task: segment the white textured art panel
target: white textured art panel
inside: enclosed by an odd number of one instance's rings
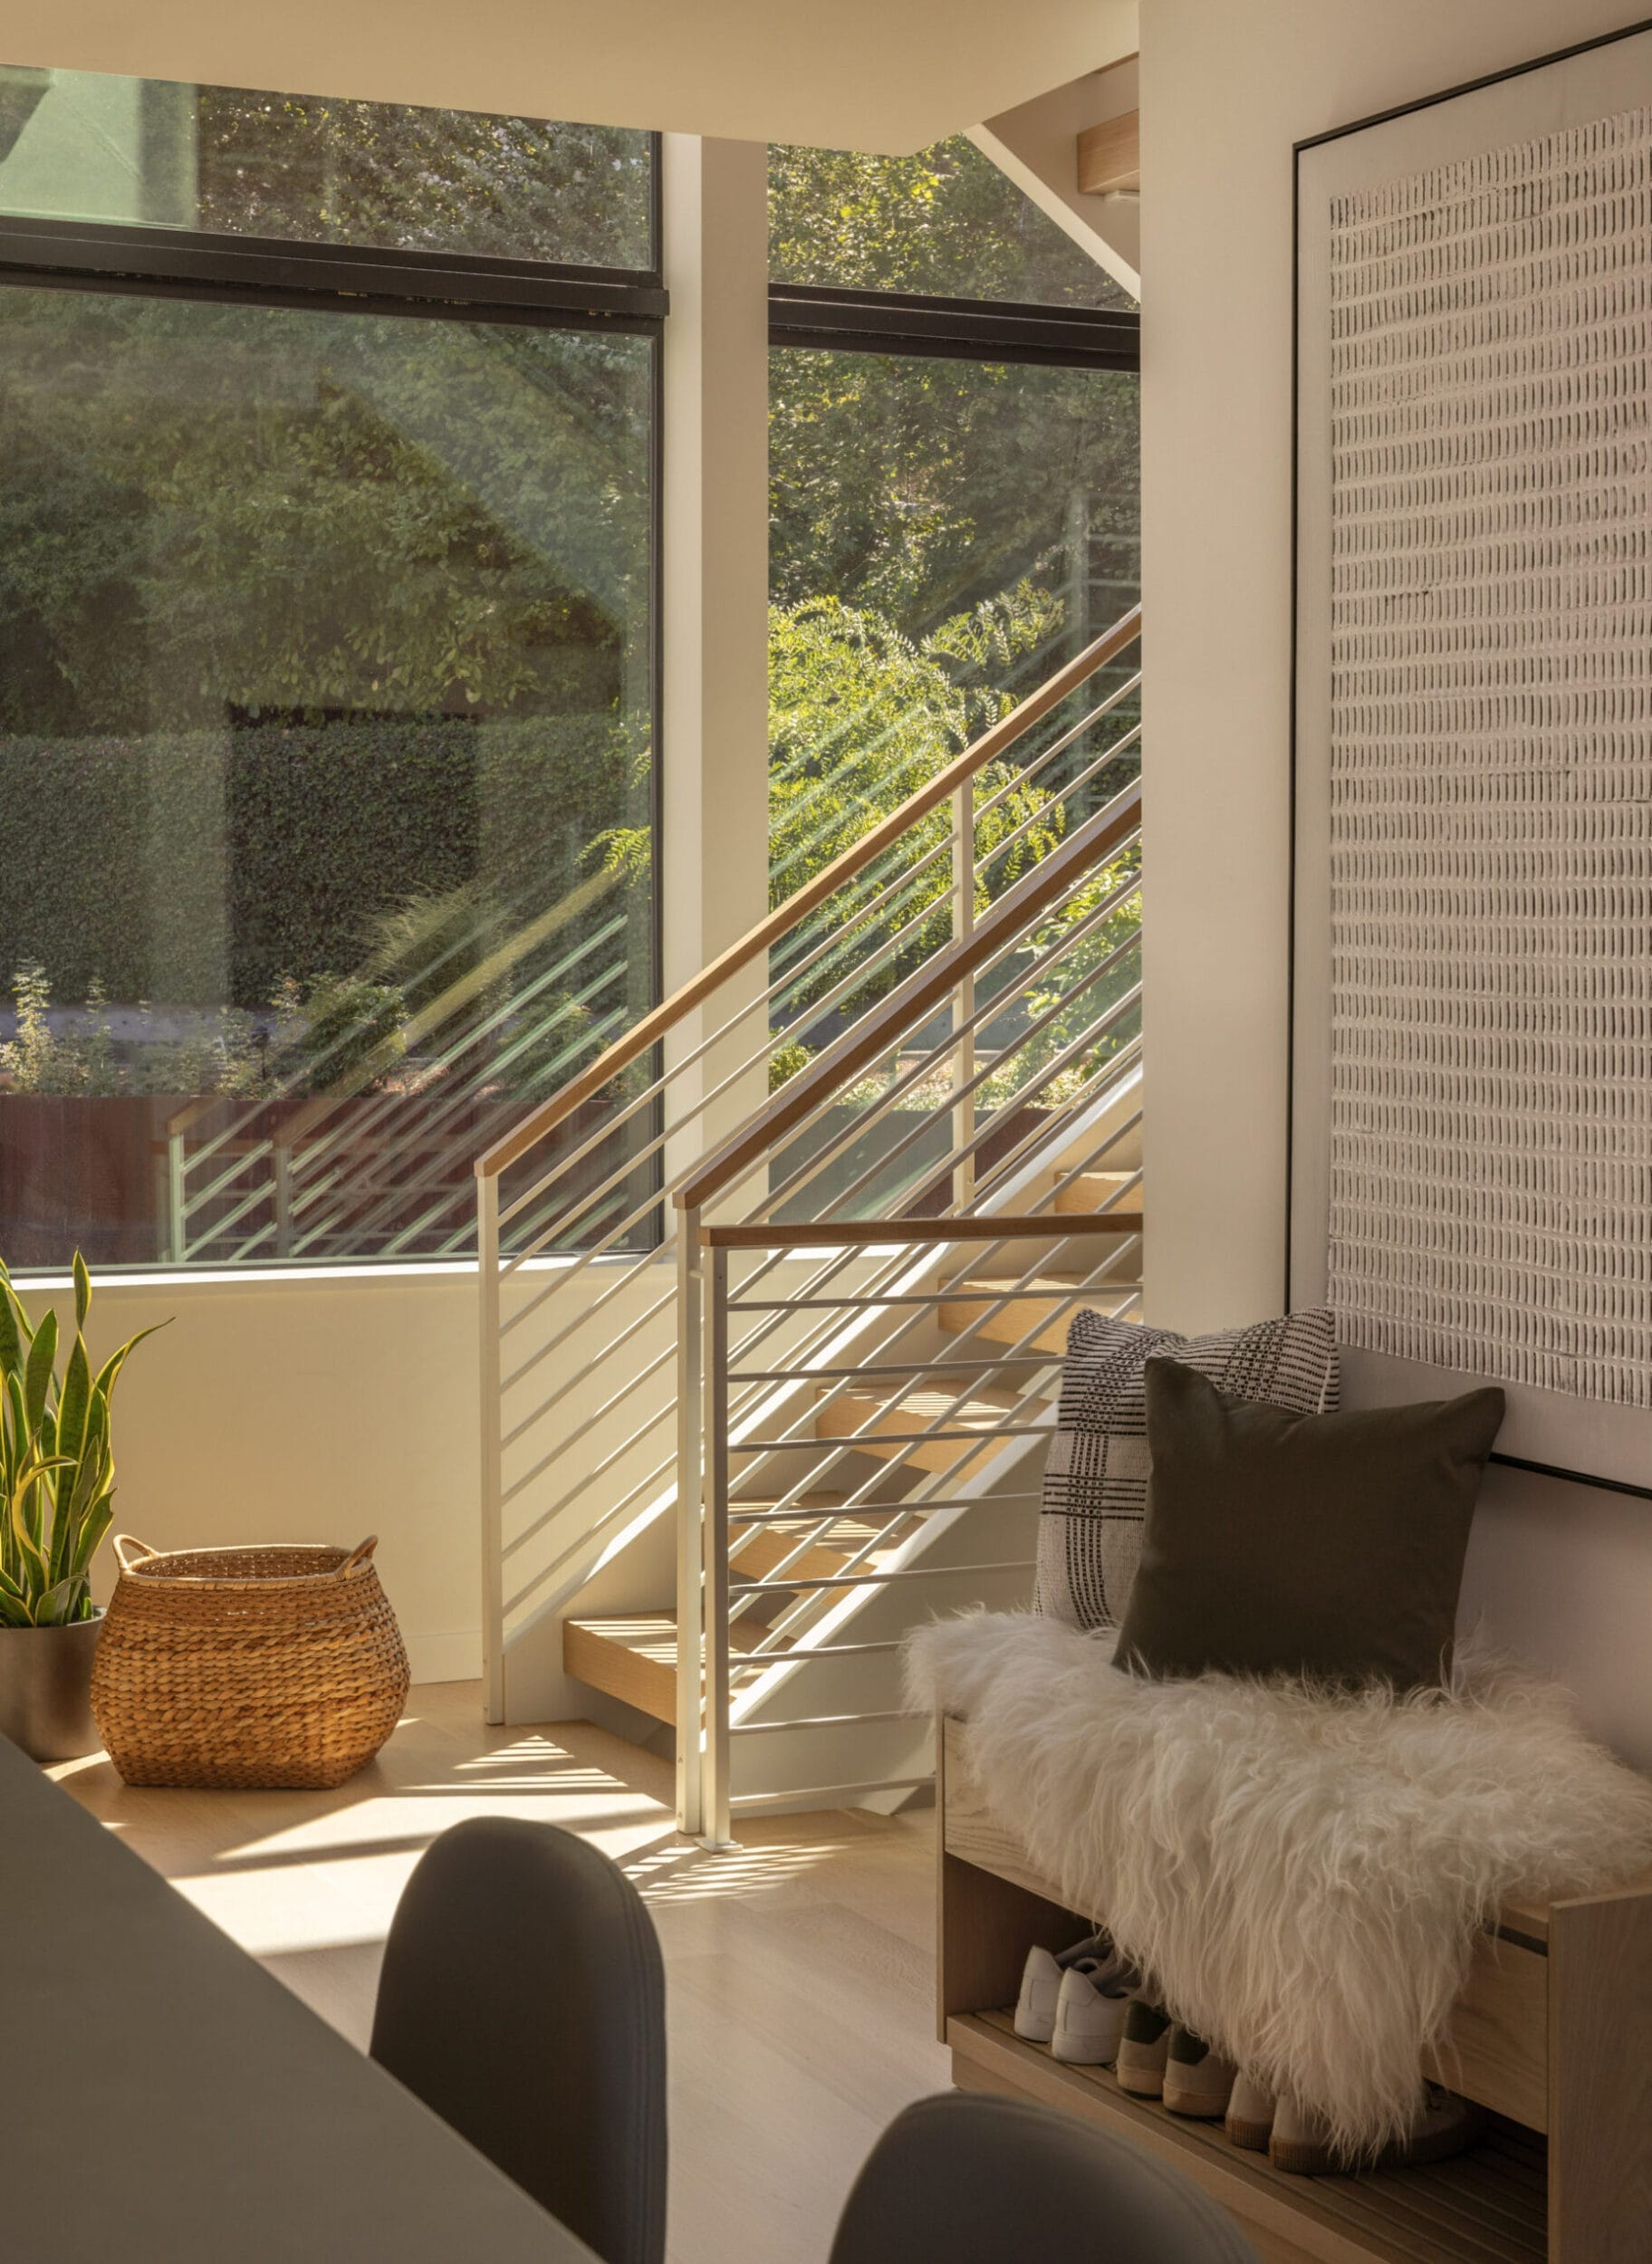
[[[1652,1407],[1652,111],[1640,109],[1334,197],[1330,213],[1330,523],[1329,1296],[1350,1347],[1635,1409]]]

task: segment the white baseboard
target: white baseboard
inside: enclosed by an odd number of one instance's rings
[[[479,1679],[482,1672],[482,1639],[479,1628],[440,1631],[403,1630],[414,1684]]]

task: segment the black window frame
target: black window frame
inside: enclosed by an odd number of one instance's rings
[[[769,341],[773,348],[849,351],[1139,372],[1139,312],[947,297],[888,290],[771,283],[769,289]]]

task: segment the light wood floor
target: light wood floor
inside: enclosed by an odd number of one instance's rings
[[[372,1768],[337,1792],[242,1794],[128,1789],[101,1758],[53,1771],[82,1801],[344,2034],[365,2046],[384,1936],[399,1892],[422,1847],[447,1825],[478,1812],[544,1818],[580,1832],[618,1860],[647,1896],[663,1943],[668,1984],[671,2076],[671,2264],[821,2264],[844,2194],[876,2135],[905,2102],[947,2087],[948,2058],[933,2039],[933,1816],[886,1819],[860,1810],[744,1824],[737,1852],[712,1856],[677,1838],[671,1825],[671,1766],[585,1722],[493,1730],[482,1723],[477,1684],[418,1686],[402,1723]]]

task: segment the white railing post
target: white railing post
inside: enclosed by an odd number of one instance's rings
[[[975,1183],[975,1157],[973,1150],[975,1125],[975,1093],[970,1087],[976,1070],[976,1050],[973,1023],[975,985],[973,974],[961,978],[952,995],[951,1025],[955,1035],[951,1075],[953,1090],[960,1095],[952,1108],[952,1146],[964,1151],[952,1174],[954,1206],[963,1211],[973,1198]],[[975,883],[975,788],[973,777],[963,782],[953,793],[953,935],[955,943],[966,942],[974,934]]]
[[[181,1131],[168,1129],[167,1157],[168,1220],[168,1258],[173,1264],[182,1267],[187,1261],[187,1168],[185,1136]]]
[[[686,1207],[678,1214],[677,1324],[677,1771],[678,1830],[696,1838],[704,1830],[702,1663],[705,1650],[704,1538],[702,1512],[701,1276],[700,1213]]]
[[[505,1721],[504,1619],[503,1492],[499,1182],[492,1174],[477,1173],[479,1351],[482,1534],[482,1612],[485,1721],[495,1725]]]
[[[712,1249],[706,1272],[704,1358],[704,1428],[705,1680],[706,1738],[703,1838],[709,1847],[731,1845],[728,1501],[729,1463],[727,1250]]]
[[[275,1245],[277,1256],[284,1258],[291,1254],[293,1237],[293,1151],[290,1144],[282,1137],[282,1127],[278,1127],[273,1136],[273,1158]]]

